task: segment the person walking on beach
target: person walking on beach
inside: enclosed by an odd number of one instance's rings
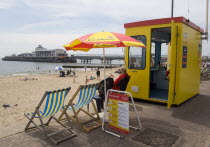
[[[85,73],[86,71],[87,66],[85,64],[84,69],[85,67]]]
[[[72,75],[73,73],[73,83],[77,82],[76,81],[76,74],[73,70]]]
[[[100,74],[99,67],[97,71],[96,70],[97,79],[101,80],[100,79]]]

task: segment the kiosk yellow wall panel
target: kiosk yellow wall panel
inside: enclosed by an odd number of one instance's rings
[[[181,24],[180,29],[181,31],[179,36],[180,36],[178,44],[179,44],[177,51],[178,56],[177,57],[177,71],[176,76],[177,74],[176,81],[176,94],[174,104],[179,104],[199,93],[200,81],[200,62],[201,54],[199,48],[201,42],[200,37],[200,33],[196,30],[184,24]],[[182,68],[182,67],[182,66],[183,47],[187,47],[187,61],[186,68]]]

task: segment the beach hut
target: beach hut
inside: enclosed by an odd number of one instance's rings
[[[126,90],[132,94],[134,98],[164,103],[166,103],[168,108],[170,108],[172,104],[178,105],[198,94],[199,94],[200,80],[201,53],[202,49],[202,44],[201,37],[204,32],[201,28],[196,25],[189,20],[183,17],[175,17],[171,18],[167,18],[134,22],[124,24],[126,35],[130,36],[138,40],[141,40],[146,46],[146,48],[134,47],[127,47],[125,50],[125,64],[128,69],[128,73],[131,77]]]

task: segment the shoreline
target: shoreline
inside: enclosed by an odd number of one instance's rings
[[[18,72],[2,73],[0,73],[0,78],[6,77],[21,76],[37,75],[48,75],[57,74],[61,71],[57,70],[58,71],[54,70],[35,70],[37,71],[32,71]],[[64,69],[63,71],[65,71],[66,73],[66,71],[71,69],[71,71],[80,72],[82,72],[86,70],[87,71],[95,71],[97,68],[98,67],[103,70],[103,66],[99,66],[99,65],[96,66],[94,65],[95,66],[87,65],[85,70],[85,67],[82,65],[78,66],[78,67],[76,66],[68,67],[68,65],[63,65]],[[106,71],[108,69],[120,68],[120,66],[109,66],[111,67],[106,67]]]
[[[10,73],[0,74],[0,78],[11,77],[22,76],[26,76],[35,75],[33,76],[38,75],[51,75],[49,72],[48,74],[46,70],[45,72],[34,73],[30,72],[24,72]],[[52,74],[54,74],[53,72]]]
[[[40,75],[46,74],[56,73],[55,71],[55,67],[61,66],[64,67],[64,71],[72,69],[70,70],[74,71],[85,71],[85,65],[87,71],[91,71],[91,69],[94,69],[102,65],[100,64],[95,61],[95,62],[90,64],[78,63],[53,63],[35,62],[29,62],[11,61],[0,61],[0,65],[2,68],[2,70],[0,72],[0,78],[3,77],[9,77],[19,75],[31,75],[42,74]],[[117,66],[117,67],[120,65],[124,65],[119,62],[111,65],[107,64],[105,65],[108,66],[108,65],[114,68]],[[69,67],[70,66],[72,67]],[[78,68],[75,68],[76,67]],[[50,70],[50,73],[49,72]]]
[[[16,72],[4,73],[0,73],[0,78],[7,77],[22,76],[37,75],[49,75],[58,74],[60,71],[50,70],[50,74],[48,69],[48,71],[46,70],[35,70],[37,71],[32,71],[20,72]],[[76,68],[78,69],[71,68],[72,71],[80,72],[81,71],[85,71],[85,69],[83,68]],[[62,70],[66,72],[66,71],[70,69],[65,68],[67,69]],[[87,71],[91,71],[88,67]]]

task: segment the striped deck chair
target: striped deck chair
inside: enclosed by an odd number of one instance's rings
[[[98,84],[91,84],[89,85],[80,85],[76,92],[75,93],[72,97],[67,105],[66,104],[65,110],[69,110],[73,112],[73,116],[68,115],[71,119],[77,123],[83,129],[88,132],[92,130],[101,126],[102,124],[102,122],[101,121],[95,105],[93,101],[93,98],[96,92],[96,91]],[[87,106],[91,103],[92,105],[94,110],[94,114],[98,115],[96,119],[93,115],[87,111],[82,108],[86,106]],[[82,121],[78,116],[81,111],[88,115],[91,119],[87,121],[83,122]],[[90,127],[87,127],[87,124],[95,122],[98,124]],[[61,120],[63,115],[65,111],[64,110],[58,119]],[[75,105],[73,102],[75,100],[76,96],[78,96],[78,99]]]
[[[28,124],[26,125],[25,130],[26,132],[34,129],[37,128],[39,129],[45,134],[46,138],[50,139],[52,142],[56,144],[69,138],[76,136],[76,133],[72,130],[72,126],[66,112],[64,110],[63,112],[65,115],[68,121],[69,127],[68,127],[61,122],[56,118],[53,116],[62,109],[64,109],[64,101],[67,95],[71,88],[70,86],[69,88],[53,91],[46,91],[37,107],[36,107],[34,112],[28,113],[24,113],[24,114],[29,120]],[[50,122],[53,119],[58,123],[66,129],[61,130],[51,133],[47,133],[46,126],[48,126]],[[55,135],[63,132],[66,131],[70,132],[68,135],[58,140],[53,139],[53,135],[54,137]],[[45,100],[46,102],[43,110],[39,110],[42,105]],[[36,124],[34,119],[36,119],[36,118],[40,121],[40,125],[38,125]],[[43,124],[44,118],[49,118],[47,122],[48,123]],[[32,124],[31,123],[35,125],[32,127],[28,127]]]

